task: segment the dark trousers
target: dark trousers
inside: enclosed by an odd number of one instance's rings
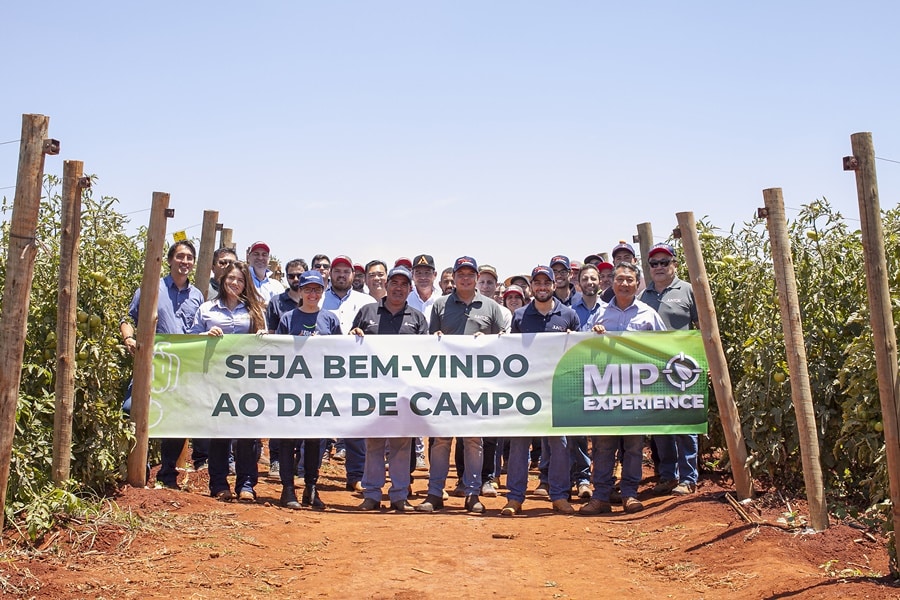
[[[279,474],[283,486],[293,485],[293,478],[295,471],[295,449],[299,450],[300,444],[304,444],[302,452],[304,469],[304,485],[316,485],[318,480],[321,457],[319,439],[279,439],[277,443],[280,458],[279,465]]]

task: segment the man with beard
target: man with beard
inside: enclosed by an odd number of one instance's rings
[[[353,268],[353,263],[351,259],[343,254],[334,258],[330,266],[330,285],[325,292],[320,308],[331,312],[338,318],[342,331],[350,331],[353,326],[353,321],[360,308],[368,304],[372,304],[377,301],[372,296],[352,290]],[[365,440],[361,438],[344,438],[346,478],[346,490],[361,492],[362,488],[361,480],[363,475],[365,463]]]
[[[517,310],[512,320],[512,333],[572,332],[579,331],[580,325],[577,314],[558,299],[555,294],[557,283],[553,273],[547,265],[533,268],[531,280],[533,299],[529,304]],[[575,512],[568,500],[571,478],[566,436],[546,436],[541,438],[542,453],[549,453],[549,465],[548,470],[549,492],[553,510],[569,515]],[[507,503],[501,511],[502,516],[512,516],[520,512],[525,496],[528,472],[528,451],[532,439],[528,437],[512,437],[510,441],[510,454],[507,473]]]
[[[578,301],[580,294],[576,291],[575,286],[570,283],[570,277],[571,263],[568,257],[563,255],[556,255],[551,259],[550,264],[554,277],[556,289],[555,294],[558,300],[567,306],[571,306]]]
[[[353,267],[354,271],[352,286],[353,290],[362,293],[366,293],[365,286],[365,269],[360,263],[354,263]]]
[[[281,293],[285,290],[284,286],[278,281],[272,277],[274,273],[269,268],[270,247],[265,242],[256,241],[247,249],[246,258],[253,279],[253,283],[262,299],[267,304],[274,297]]]

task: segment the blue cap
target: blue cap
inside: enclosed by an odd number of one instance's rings
[[[675,252],[674,248],[670,245],[665,243],[658,243],[651,248],[648,253],[648,257],[660,252],[665,253],[675,258]]]
[[[406,278],[411,284],[412,280],[411,275],[409,270],[405,267],[401,265],[402,266],[396,266],[389,271],[387,275],[387,280],[389,280],[396,275],[400,275]]]
[[[554,279],[554,274],[552,270],[548,266],[540,265],[535,267],[532,271],[531,276],[532,282],[536,276],[543,274],[552,282]]]
[[[571,265],[570,261],[568,257],[564,255],[556,255],[551,259],[550,264],[550,268],[558,264],[560,264],[564,266],[566,270],[571,270]]]
[[[478,268],[477,263],[474,258],[467,256],[463,256],[456,259],[454,263],[453,269],[453,273],[455,273],[460,269],[466,267],[473,269],[477,274]]]
[[[633,247],[629,244],[621,240],[616,246],[614,246],[610,254],[611,257],[613,257],[617,251],[624,249],[631,253],[633,257],[637,257]]]
[[[302,273],[299,281],[299,285],[301,288],[307,285],[312,284],[318,284],[324,288],[324,281],[322,275],[316,270],[309,270]]]

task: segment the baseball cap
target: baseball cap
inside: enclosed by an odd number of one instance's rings
[[[674,248],[670,245],[665,243],[658,243],[651,248],[648,254],[648,257],[653,255],[657,253],[664,253],[669,255],[673,257],[675,256],[675,252]]]
[[[494,280],[498,279],[498,275],[495,267],[491,265],[487,264],[482,264],[478,269],[478,274],[484,273],[488,273],[494,276]]]
[[[631,245],[621,240],[616,246],[614,246],[610,254],[613,257],[617,251],[624,249],[631,253],[633,257],[636,256],[634,249]]]
[[[614,266],[612,263],[604,261],[597,264],[596,267],[598,271],[609,270],[614,270]]]
[[[324,288],[324,281],[319,271],[315,270],[309,270],[302,273],[299,281],[299,285],[301,288],[307,285],[314,284],[318,284]]]
[[[559,264],[564,266],[568,271],[571,267],[569,266],[571,265],[570,261],[568,257],[564,255],[556,255],[551,259],[550,264],[550,268]],[[532,272],[532,279],[534,275]]]
[[[516,294],[520,295],[524,300],[524,292],[520,286],[514,284],[507,286],[506,290],[502,293],[502,297],[505,298],[511,294]]]
[[[530,277],[525,274],[516,274],[518,275],[513,275],[509,277],[504,281],[504,285],[508,287],[508,286],[513,285],[512,281],[516,280],[521,279],[525,281],[526,285],[530,283]]]
[[[596,264],[604,261],[598,252],[597,254],[592,254],[585,257],[583,263],[586,264]]]
[[[404,266],[408,269],[412,269],[413,267],[412,261],[407,257],[401,257],[396,260],[394,266]]]
[[[340,264],[346,265],[352,269],[354,268],[352,260],[348,256],[344,255],[339,255],[332,260],[331,265],[332,270]]]
[[[429,267],[435,270],[435,263],[433,257],[430,255],[424,254],[420,254],[415,256],[415,257],[410,268],[421,267]]]
[[[363,273],[364,275],[365,271],[365,270],[364,266],[358,263],[353,263],[353,268],[355,272]]]
[[[249,247],[248,253],[251,253],[258,249],[262,249],[266,251],[264,252],[270,253],[270,247],[264,242],[260,241],[256,241]]]
[[[580,270],[582,266],[581,262],[576,260],[572,260],[570,264],[570,270],[574,271],[579,270]]]
[[[477,263],[474,258],[467,256],[463,256],[456,259],[453,266],[453,273],[456,273],[459,269],[464,268],[470,268],[477,272],[478,272],[478,268]]]
[[[552,282],[554,279],[554,274],[550,267],[540,265],[535,267],[532,271],[531,276],[532,282],[535,278],[535,277],[542,274],[548,277]]]
[[[397,275],[403,276],[410,282],[412,281],[410,271],[406,267],[402,266],[396,266],[390,270],[387,276],[387,280],[389,280],[393,277]]]

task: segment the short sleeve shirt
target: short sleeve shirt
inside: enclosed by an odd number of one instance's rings
[[[276,329],[276,333],[298,336],[327,335],[338,335],[342,333],[339,321],[334,314],[326,310],[320,310],[315,313],[304,312],[297,307],[291,311],[283,315]]]
[[[474,334],[478,332],[498,334],[502,332],[504,327],[504,317],[498,303],[477,292],[471,303],[467,304],[460,299],[455,291],[448,295],[438,298],[432,308],[432,313],[429,323],[429,329],[432,334],[440,330],[443,334],[456,335]]]
[[[352,324],[353,328],[360,328],[366,335],[375,334],[428,334],[428,324],[423,313],[407,304],[398,313],[391,313],[385,305],[385,300],[383,299],[377,303],[364,305],[357,314]]]
[[[693,293],[692,286],[687,282],[675,277],[671,283],[664,289],[657,292],[653,281],[641,295],[641,301],[656,310],[666,325],[667,329],[682,330],[692,329],[699,320]]]
[[[553,307],[547,315],[543,314],[536,309],[533,301],[523,307],[517,309],[513,316],[512,323],[512,333],[529,333],[578,331],[580,327],[579,318],[573,309],[564,305],[559,299],[553,297]]]

